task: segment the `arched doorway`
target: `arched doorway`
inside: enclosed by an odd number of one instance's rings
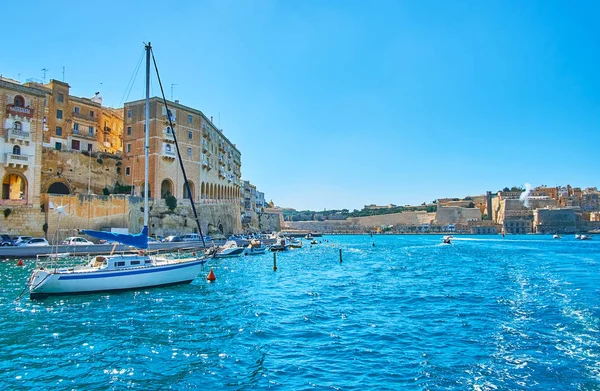
[[[206,197],[206,195],[205,182],[202,182],[201,185],[201,199],[205,199]]]
[[[18,174],[8,174],[4,176],[2,183],[2,199],[7,200],[22,200],[26,199],[27,189],[27,183],[26,178]]]
[[[192,181],[188,181],[189,186],[191,194],[191,198],[194,199],[195,191],[194,183]],[[188,193],[187,190],[185,183],[184,182],[183,189],[184,198],[188,199],[190,198]]]
[[[162,181],[161,186],[161,198],[164,199],[171,195],[175,195],[173,193],[173,185],[171,181],[168,179],[166,179]]]
[[[59,181],[51,184],[48,188],[47,193],[54,194],[61,194],[66,195],[70,194],[70,192],[69,187],[64,183]]]

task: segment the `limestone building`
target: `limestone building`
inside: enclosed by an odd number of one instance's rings
[[[44,129],[43,146],[61,151],[72,151],[105,152],[113,154],[119,154],[121,149],[120,141],[123,126],[122,115],[119,110],[108,108],[102,106],[102,99],[98,92],[91,98],[78,97],[70,94],[70,85],[64,82],[52,79],[48,84],[30,83],[26,85],[43,90],[46,94],[45,117],[46,129]]]
[[[21,85],[20,83],[5,79],[0,79],[0,108],[0,120],[4,137],[0,138],[0,176],[2,180],[2,194],[1,201],[3,206],[12,205],[39,205],[40,187],[41,145],[43,128],[44,100],[44,93],[37,89]]]
[[[0,232],[14,235],[20,234],[43,235],[45,216],[40,207],[40,188],[41,144],[44,125],[44,93],[37,89],[28,87],[9,79],[0,78],[0,123],[2,127],[2,136],[0,140],[0,177],[2,181],[0,204],[1,216]]]
[[[181,158],[188,178],[192,198],[195,202],[208,203],[218,203],[225,202],[238,203],[241,195],[241,153],[236,147],[201,111],[182,105],[177,102],[168,102],[174,129],[169,126],[167,114],[162,99],[155,97],[150,100],[149,190],[150,197],[165,198],[170,194],[179,199],[188,198],[184,183],[183,175],[177,159],[177,152],[174,141],[174,133],[179,145]],[[144,181],[144,145],[145,99],[125,103],[124,112],[123,151],[124,183],[134,186],[136,194],[143,195]]]

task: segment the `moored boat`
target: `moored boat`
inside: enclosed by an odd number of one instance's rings
[[[244,255],[258,255],[263,254],[266,252],[267,248],[262,241],[258,240],[252,240],[249,245],[245,248],[244,253]]]
[[[31,299],[55,295],[84,294],[98,292],[109,292],[190,283],[198,274],[206,261],[203,257],[177,258],[169,256],[148,255],[148,216],[149,206],[148,202],[149,132],[145,132],[144,147],[145,152],[144,211],[144,226],[140,234],[133,234],[85,230],[81,232],[96,238],[118,242],[138,249],[138,254],[130,253],[99,255],[86,264],[76,266],[78,259],[66,259],[74,266],[58,267],[59,257],[52,257],[49,262],[39,262],[32,272],[28,281],[29,294]],[[149,97],[151,44],[146,45],[146,83],[145,128],[150,129],[149,119],[150,108]],[[192,208],[201,236],[202,232],[193,202],[191,201]],[[189,183],[182,165],[184,184],[189,192]],[[177,139],[175,145],[178,151]],[[169,122],[172,128],[170,115]]]
[[[228,240],[224,245],[217,248],[211,255],[215,258],[221,258],[236,257],[240,256],[244,253],[245,247],[238,246],[236,242],[232,240]]]

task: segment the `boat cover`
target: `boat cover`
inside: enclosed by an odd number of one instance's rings
[[[82,230],[83,233],[96,238],[101,239],[112,241],[116,241],[123,244],[133,246],[139,249],[148,249],[148,227],[144,226],[143,230],[138,234],[126,234],[109,232],[92,230]]]

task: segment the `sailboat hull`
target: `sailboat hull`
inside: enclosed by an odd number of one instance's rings
[[[49,296],[62,295],[87,294],[102,292],[112,292],[156,287],[190,283],[201,271],[204,260],[194,260],[134,268],[110,270],[73,271],[65,270],[36,270],[30,280],[30,299],[37,299]]]

